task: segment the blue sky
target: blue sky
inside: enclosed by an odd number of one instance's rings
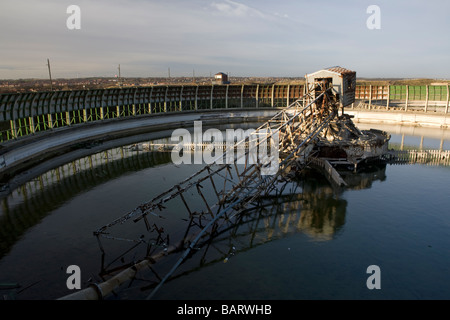
[[[232,76],[280,76],[299,77],[322,68],[337,65],[357,71],[358,77],[450,78],[450,1],[442,0],[418,1],[336,1],[202,0],[97,0],[93,1],[79,0],[0,0],[0,79],[17,78],[48,78],[46,62],[49,57],[54,78],[67,77],[114,76],[120,63],[123,77],[167,76],[169,67],[172,76],[191,76],[195,69],[195,76],[208,76],[220,71],[227,72]],[[67,7],[72,4],[79,5],[81,30],[69,30],[65,24],[68,18]],[[380,6],[381,30],[367,29],[366,22],[370,15],[366,11],[369,5]]]

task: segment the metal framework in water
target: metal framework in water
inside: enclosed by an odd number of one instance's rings
[[[337,116],[338,105],[330,90],[324,87],[319,91],[315,88],[280,112],[250,135],[220,156],[223,164],[215,164],[206,165],[196,172],[150,200],[142,204],[115,220],[95,230],[94,234],[97,238],[102,254],[101,275],[105,281],[64,298],[71,299],[102,298],[123,283],[133,279],[138,271],[144,268],[150,268],[154,274],[153,289],[147,298],[151,299],[157,291],[168,279],[172,278],[176,269],[197,251],[211,245],[211,241],[242,220],[244,212],[250,212],[261,205],[261,199],[282,195],[292,171],[297,172],[311,163],[316,163],[321,160],[313,150],[316,143],[316,139]],[[257,148],[272,146],[276,143],[280,156],[277,173],[263,176],[262,171],[268,162],[252,158],[252,150],[244,148],[245,152],[236,154],[234,149],[247,145]],[[173,214],[171,204],[177,201],[184,210],[183,216],[188,225],[183,233],[169,233],[161,222]],[[107,252],[104,245],[104,239],[120,240],[134,242],[131,247],[107,264],[105,262]],[[114,234],[118,227],[130,221],[143,223],[148,234],[133,238],[127,238]],[[182,254],[163,278],[153,269],[157,261],[172,253],[178,252]],[[144,256],[140,259],[118,266],[112,265],[137,247],[142,245],[146,246]],[[234,159],[229,163],[230,154]]]
[[[157,276],[159,282],[148,297],[152,297],[161,286],[186,259],[207,243],[224,228],[234,225],[241,217],[241,213],[257,206],[261,198],[282,193],[286,184],[286,177],[293,171],[297,172],[310,161],[312,145],[319,134],[337,115],[337,103],[330,89],[323,87],[319,93],[317,88],[308,92],[254,131],[250,135],[222,154],[213,164],[209,164],[167,190],[115,220],[97,229],[94,234],[97,238],[102,254],[102,275],[109,275],[121,271],[109,280],[91,287],[88,294],[102,297],[128,278],[127,274],[132,274],[144,266],[148,267],[170,252],[184,252],[163,279]],[[125,254],[141,244],[146,244],[145,257],[138,263],[133,263],[132,269],[121,267],[111,267],[123,254],[105,266],[106,252],[103,239],[113,239],[133,242],[132,246]],[[159,222],[170,214],[170,204],[176,201],[181,202],[185,212],[184,216],[188,223],[186,231],[176,239],[163,228]],[[135,222],[143,221],[150,238],[143,236],[136,239],[125,238],[113,234],[117,227],[131,220]],[[271,153],[266,159],[254,158],[255,150],[269,147],[278,151],[276,160],[278,168],[273,174],[262,174],[275,155]],[[252,146],[241,153],[235,153],[235,149],[247,145]],[[87,293],[77,292],[75,298]]]

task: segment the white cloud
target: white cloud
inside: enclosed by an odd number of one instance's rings
[[[221,2],[214,2],[210,5],[217,11],[222,14],[226,16],[233,17],[246,18],[250,17],[267,18],[268,16],[262,12],[254,8],[252,8],[244,4],[229,0],[225,0]]]
[[[289,17],[289,15],[285,13],[284,14],[276,12],[275,14],[274,12],[274,15],[283,19],[288,19]]]

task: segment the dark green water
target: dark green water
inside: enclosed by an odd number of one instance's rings
[[[296,184],[289,185],[299,194],[292,194],[251,213],[237,226],[213,240],[210,246],[201,250],[180,267],[173,278],[162,286],[155,295],[155,299],[450,299],[450,167],[419,165],[388,165],[374,168],[350,178],[355,184],[347,190],[336,190],[321,176],[311,172]],[[3,201],[0,217],[0,293],[16,299],[55,299],[70,293],[66,286],[67,266],[75,264],[81,268],[82,287],[100,280],[101,252],[92,232],[198,170],[200,165],[173,166],[169,154],[140,153],[132,157],[102,162],[90,170],[78,170],[76,174],[61,174],[58,179],[47,177],[15,192]],[[392,144],[407,147],[440,148],[448,149],[450,142],[433,136],[422,139],[414,134],[404,136],[392,127]],[[144,299],[151,291],[151,284],[145,274],[110,299]],[[370,275],[366,271],[370,265],[379,265],[381,289],[368,289],[366,282]],[[175,219],[167,225],[177,233],[183,232],[182,209],[173,208]],[[163,277],[177,259],[177,255],[169,257],[153,271]],[[127,246],[113,242],[111,255],[107,255],[107,260]],[[126,229],[125,234],[142,232],[140,224]],[[7,288],[6,284],[17,284],[18,288]],[[39,182],[46,187],[38,189]]]

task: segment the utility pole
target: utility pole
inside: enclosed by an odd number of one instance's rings
[[[169,80],[171,76],[170,73],[170,66],[168,69],[168,74]]]
[[[51,71],[49,59],[47,59],[47,64],[49,73],[50,83],[50,90],[53,91],[52,79],[51,75]]]
[[[195,71],[193,68],[193,83],[195,83]]]

